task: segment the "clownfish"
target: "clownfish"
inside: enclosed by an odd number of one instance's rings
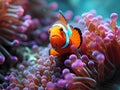
[[[12,0],[0,0],[0,13],[3,13],[3,10],[6,8],[8,3],[12,2]],[[6,3],[7,3],[7,4],[6,5]],[[4,12],[5,12],[5,11],[4,10]]]
[[[67,23],[67,21],[63,15],[62,12],[59,12],[59,20],[54,24],[53,25],[49,30],[49,37],[50,43],[52,47],[49,51],[49,54],[55,56],[59,56],[61,55],[73,53],[72,49],[71,51],[71,46],[73,45],[77,48],[79,48],[81,46],[82,42],[82,35],[81,31],[77,28],[75,26],[75,28]]]

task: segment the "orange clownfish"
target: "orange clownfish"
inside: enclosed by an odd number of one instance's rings
[[[73,28],[72,26],[68,24],[66,19],[65,18],[62,14],[60,11],[59,16],[59,21],[58,21],[54,24],[53,25],[49,30],[49,35],[50,33],[49,38],[52,48],[49,50],[49,54],[51,55],[58,56],[63,55],[68,53],[69,54],[74,52],[71,50],[71,46],[74,45],[75,45],[76,48],[79,48],[81,46],[82,40],[82,35],[81,31],[77,28]]]

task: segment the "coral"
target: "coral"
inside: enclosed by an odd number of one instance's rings
[[[24,8],[28,10],[24,13],[28,13],[31,14],[32,17],[39,18],[40,22],[40,24],[45,25],[49,25],[53,23],[51,22],[55,22],[53,21],[57,19],[56,16],[57,13],[53,11],[55,10],[59,7],[58,6],[56,2],[48,3],[47,4],[46,0],[42,1],[44,0],[28,0],[28,2],[27,4],[26,2],[27,6],[28,7]]]
[[[49,27],[49,24],[44,21],[47,25],[48,26],[43,26],[43,24],[39,21],[44,18],[35,17],[37,18],[34,18],[34,16],[29,15],[34,12],[32,12],[28,14],[25,12],[30,8],[25,7],[29,2],[29,5],[35,4],[26,0],[21,0],[23,1],[17,0],[3,0],[1,1],[0,2],[0,14],[1,12],[0,19],[0,83],[4,82],[5,81],[6,83],[5,75],[9,74],[9,69],[17,64],[17,63],[22,61],[19,56],[18,54],[18,57],[16,53],[14,50],[20,46],[32,46],[36,44],[40,45],[43,44],[48,44],[48,36],[49,36],[47,31]],[[55,19],[54,19],[55,17],[56,18],[55,14],[52,14],[52,10],[51,8],[49,11],[46,11],[47,14],[51,13],[53,17],[51,24]],[[58,4],[54,3],[49,6],[44,6],[46,5],[44,4],[42,4],[42,6],[40,8],[43,6],[47,7],[56,9],[54,8],[57,6],[54,6]],[[44,20],[47,18],[49,19],[49,15],[48,17],[45,17]],[[43,13],[41,12],[38,14],[40,15]],[[46,43],[43,43],[44,42]]]
[[[35,24],[31,26],[35,27],[34,30],[33,29],[29,37],[33,37],[29,39],[31,40],[29,41],[32,41],[32,43],[40,45],[47,45],[49,42],[48,35],[49,37],[48,32],[48,30],[53,23],[57,20],[57,13],[55,11],[58,7],[57,3],[56,2],[48,3],[47,4],[46,0],[28,0],[28,2],[24,5],[23,6],[25,10],[25,14],[28,14],[32,16],[30,17],[32,17]],[[35,26],[36,24],[36,28]]]
[[[116,13],[112,13],[109,20],[104,21],[102,20],[102,16],[96,16],[95,17],[96,13],[93,9],[92,11],[85,13],[80,16],[76,16],[74,19],[74,23],[82,30],[83,34],[83,42],[80,48],[80,52],[81,56],[71,55],[70,54],[69,59],[68,59],[64,61],[64,65],[68,67],[67,69],[63,70],[65,73],[62,73],[63,77],[58,77],[61,78],[61,79],[57,81],[57,83],[58,87],[63,89],[65,88],[68,90],[80,89],[85,90],[91,90],[97,88],[99,89],[101,85],[102,84],[108,80],[110,80],[115,74],[116,70],[119,66],[120,62],[120,57],[119,52],[120,48],[119,37],[119,26],[117,26],[117,20],[118,16]],[[109,76],[108,74],[109,72]]]
[[[116,22],[117,18],[118,17],[116,13],[111,14],[111,16],[109,20],[105,21],[102,20],[102,16],[95,16],[95,11],[92,11],[85,13],[80,16],[76,16],[73,21],[72,23],[76,24],[77,23],[81,30],[83,34],[82,36],[83,38],[83,42],[81,46],[78,50],[80,54],[79,56],[74,54],[72,54],[69,56],[57,57],[49,56],[48,51],[50,47],[50,46],[44,48],[36,45],[32,45],[32,49],[27,47],[20,47],[15,49],[17,54],[21,57],[22,61],[17,65],[16,69],[14,68],[11,69],[11,73],[5,78],[8,83],[4,83],[5,85],[1,84],[2,88],[5,88],[2,86],[4,86],[8,89],[22,89],[24,90],[29,89],[38,90],[36,89],[45,90],[75,90],[79,89],[84,90],[103,90],[104,86],[103,84],[106,84],[106,82],[112,79],[115,75],[120,63],[119,62],[120,55],[119,54],[119,27]],[[107,86],[108,90],[112,87],[108,88]]]
[[[1,0],[1,6],[3,5],[4,7],[0,7],[4,9],[1,9],[0,12],[1,13],[0,20],[1,24],[0,25],[2,34],[1,32],[0,35],[0,52],[1,50],[0,57],[0,64],[2,64],[4,63],[6,58],[8,57],[8,59],[14,61],[12,62],[16,62],[17,61],[17,57],[12,56],[6,49],[8,46],[13,47],[20,45],[29,46],[31,46],[35,44],[39,44],[39,45],[43,44],[44,41],[47,41],[44,44],[48,43],[48,35],[47,31],[49,27],[49,25],[53,23],[56,18],[55,13],[52,13],[52,10],[55,10],[57,8],[57,4],[55,2],[50,4],[49,7],[45,1],[38,0],[34,1],[29,1],[25,0],[21,1],[17,0],[8,0],[10,1],[5,1],[4,4]],[[36,15],[35,13],[42,9],[40,8],[42,7],[47,9],[44,12],[40,11],[40,13],[37,13],[37,14],[40,17],[34,17],[33,12]],[[36,2],[39,2],[37,7],[31,7],[32,5],[36,5]],[[41,17],[46,15],[41,15],[46,13],[47,13],[47,16],[45,17]],[[37,11],[35,11],[36,9],[39,5],[39,8],[38,11]],[[26,5],[31,6],[29,7],[23,7]],[[33,10],[32,12],[30,11],[29,13],[29,10]],[[28,10],[29,14],[26,14]],[[50,21],[50,23],[48,22],[46,21]],[[25,14],[24,16],[22,15]],[[47,20],[50,19],[52,20]],[[49,17],[48,15],[49,13]]]
[[[108,80],[110,80],[114,75],[116,71],[120,64],[120,57],[119,52],[120,48],[119,37],[118,31],[119,33],[119,26],[117,26],[117,20],[118,16],[116,13],[112,13],[110,17],[111,18],[106,21],[102,21],[102,16],[96,16],[95,17],[96,13],[94,10],[83,14],[80,16],[75,17],[74,22],[75,23],[77,22],[83,33],[83,42],[80,48],[80,50],[81,56],[77,57],[76,55],[71,55],[70,54],[69,59],[65,60],[64,64],[68,67],[67,74],[66,74],[63,73],[63,77],[64,76],[61,81],[61,79],[57,81],[59,87],[65,88],[68,90],[80,89],[85,90],[92,90],[96,88],[100,88],[99,86]],[[65,78],[69,76],[69,79]],[[71,75],[72,72],[72,77]],[[63,71],[65,71],[64,69]],[[109,72],[109,76],[108,74]]]
[[[5,82],[3,81],[7,81],[5,79],[5,75],[9,73],[9,71],[8,71],[10,67],[15,65],[17,63],[18,59],[18,57],[14,55],[16,54],[10,50],[12,49],[10,48],[14,48],[18,46],[23,44],[23,41],[26,41],[28,37],[29,36],[25,33],[27,33],[29,29],[31,24],[32,24],[32,20],[28,18],[24,19],[22,19],[28,15],[26,15],[23,17],[24,10],[22,6],[23,3],[20,4],[16,1],[18,0],[13,1],[15,0],[1,0],[0,3],[0,9],[1,7],[0,12],[0,83]],[[3,87],[6,87],[7,83],[5,83],[7,82],[3,83]]]
[[[22,40],[23,41],[27,39],[27,35],[24,34],[25,31],[26,33],[28,26],[29,28],[30,22],[30,20],[27,20],[27,19],[23,21],[21,19],[22,15],[23,17],[24,10],[21,5],[18,4],[11,1],[12,2],[7,2],[7,1],[4,3],[0,2],[3,4],[4,4],[3,10],[2,8],[0,11],[1,15],[0,16],[0,33],[1,31],[0,36],[0,55],[1,59],[0,60],[0,64],[3,64],[4,63],[6,58],[10,61],[14,63],[18,60],[16,56],[12,56],[6,49],[8,47],[14,47],[20,44]]]
[[[9,89],[12,90],[17,89],[15,88],[22,90],[30,89],[34,90],[38,90],[38,88],[45,88],[45,87],[47,83],[48,82],[53,80],[51,79],[55,77],[51,76],[54,74],[53,71],[54,73],[53,69],[55,68],[56,64],[55,60],[54,62],[54,58],[53,56],[49,56],[48,53],[44,54],[42,53],[47,52],[48,52],[49,48],[37,47],[39,46],[35,45],[31,49],[27,47],[18,47],[22,50],[20,52],[18,48],[16,52],[23,57],[24,57],[22,62],[21,63],[17,65],[17,69],[11,68],[11,72],[10,75],[5,77],[8,82],[9,80],[9,87],[8,85],[6,89],[9,90]]]
[[[82,53],[86,54],[90,56],[91,56],[93,52],[97,50],[98,51],[104,54],[106,59],[105,61],[109,61],[113,63],[115,65],[120,64],[119,61],[120,57],[118,56],[120,56],[118,52],[120,50],[119,41],[119,33],[118,35],[119,30],[119,26],[117,26],[117,22],[116,21],[118,17],[119,16],[115,13],[112,13],[109,20],[105,21],[102,21],[102,16],[96,16],[95,18],[94,14],[90,13],[83,15],[83,18],[85,18],[85,21],[88,28],[88,31],[85,31],[84,35],[83,36],[84,40],[82,45],[81,47]],[[97,57],[93,55],[92,57],[94,58]]]
[[[117,13],[112,13],[109,19],[104,20],[102,16],[96,14],[95,10],[90,11],[77,16],[71,21],[72,25],[79,27],[82,32],[83,41],[81,47],[77,50],[73,46],[74,52],[79,51],[75,54],[72,54],[68,56],[55,57],[51,55],[49,57],[49,49],[50,49],[48,36],[48,30],[51,26],[57,19],[57,14],[59,13],[53,12],[58,8],[57,3],[53,2],[48,4],[45,0],[7,0],[3,2],[0,1],[0,14],[1,12],[0,19],[0,89],[7,90],[97,90],[103,90],[104,87],[113,90],[112,86],[119,85],[119,77],[116,74],[116,72],[119,73],[120,57],[120,28],[117,24],[117,19],[118,17]],[[72,17],[73,12],[68,10],[64,15],[69,22]],[[118,79],[117,84],[112,85],[111,80],[113,83],[115,79]],[[11,66],[17,62],[16,67],[9,67],[9,63]],[[106,85],[107,82],[111,83],[108,88]],[[49,46],[44,47],[38,45],[45,45],[45,44]]]

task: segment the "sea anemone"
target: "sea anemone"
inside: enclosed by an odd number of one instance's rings
[[[32,13],[35,13],[36,8],[34,9],[28,9],[33,5],[37,3],[31,3],[34,1],[29,1],[25,0],[21,1],[17,0],[7,0],[9,1],[2,2],[2,1],[0,2],[1,6],[0,9],[1,7],[0,14],[1,12],[0,19],[1,24],[0,25],[2,34],[1,32],[0,35],[0,64],[3,64],[6,60],[4,59],[8,59],[10,61],[15,63],[17,61],[17,57],[16,56],[12,56],[9,52],[10,50],[8,51],[9,48],[7,47],[13,47],[11,48],[22,45],[23,46],[31,46],[35,44],[41,45],[45,41],[47,42],[43,44],[48,44],[48,29],[50,25],[50,23],[48,24],[46,19],[52,17],[54,17],[49,20],[51,23],[52,25],[52,23],[55,19],[56,18],[55,14],[52,13],[52,10],[55,10],[57,8],[57,4],[55,3],[50,4],[50,6],[47,6],[44,0],[44,5],[43,3],[38,10],[42,7],[45,7],[51,9],[44,12],[39,11],[41,12],[37,15],[42,15],[42,14],[46,12],[46,13],[50,15],[50,16],[42,18],[41,16],[40,16],[41,18],[37,17],[34,18],[34,14],[33,16]],[[33,10],[33,12],[26,13],[30,10]],[[42,20],[43,18],[46,24],[45,24],[40,20],[44,21]],[[31,6],[29,7],[23,7],[26,5]],[[39,0],[39,3],[42,3],[43,1]],[[47,26],[43,26],[43,24],[45,25]]]
[[[83,41],[79,51],[81,55],[78,58],[77,56],[73,54],[68,57],[70,58],[64,61],[64,65],[67,66],[68,70],[66,72],[68,73],[66,74],[63,73],[62,81],[61,79],[57,81],[59,87],[65,88],[68,90],[72,90],[79,89],[84,90],[103,89],[105,88],[106,82],[107,82],[114,79],[115,73],[119,71],[120,57],[119,50],[120,50],[119,35],[119,26],[117,26],[117,22],[116,21],[118,17],[117,13],[112,13],[109,20],[105,21],[102,20],[102,16],[95,16],[96,12],[94,10],[92,11],[85,13],[80,16],[75,17],[74,21],[76,21],[73,23],[79,23],[78,25],[81,29],[83,33],[82,38],[83,36]],[[66,75],[69,76],[69,79],[66,78]]]
[[[49,50],[49,48],[37,47],[39,46],[35,45],[31,49],[27,47],[20,47],[21,51],[19,50],[15,51],[22,57],[24,57],[21,63],[17,65],[17,69],[11,68],[11,70],[9,71],[11,71],[10,75],[5,77],[6,81],[10,82],[9,83],[9,86],[7,86],[6,90],[13,90],[17,88],[18,89],[23,90],[30,89],[35,90],[42,89],[46,87],[47,82],[52,81],[53,76],[54,72],[53,69],[55,68],[56,64],[55,60],[54,62],[54,57],[48,55],[48,53],[44,54],[42,53],[50,51]],[[20,52],[23,51],[23,53]]]
[[[27,35],[24,34],[24,33],[27,29],[28,26],[29,28],[29,20],[25,20],[23,21],[19,19],[23,16],[24,10],[21,5],[20,5],[16,3],[11,1],[9,2],[5,1],[3,4],[2,1],[0,3],[4,5],[4,6],[0,11],[1,15],[0,16],[0,24],[1,22],[0,27],[1,27],[0,30],[1,28],[0,33],[1,31],[0,36],[0,58],[1,56],[0,60],[0,64],[3,64],[4,63],[6,58],[11,62],[15,62],[14,63],[18,60],[16,56],[13,56],[5,49],[9,47],[14,47],[20,44],[22,40],[23,41],[27,39]],[[24,29],[21,27],[25,27]]]
[[[49,43],[49,39],[48,30],[53,23],[57,20],[57,13],[55,11],[58,7],[57,3],[55,2],[49,3],[48,4],[46,0],[27,0],[27,1],[23,6],[23,7],[25,11],[25,15],[27,14],[31,16],[32,19],[33,17],[32,22],[33,22],[30,29],[33,29],[29,32],[28,37],[29,37],[27,42],[26,45],[31,46],[35,44],[44,46],[48,44]]]
[[[83,38],[81,47],[77,51],[78,51],[77,55],[73,54],[66,56],[56,57],[48,54],[50,49],[48,37],[49,36],[47,32],[49,27],[57,20],[57,13],[53,11],[57,9],[57,3],[54,2],[49,4],[44,0],[24,0],[21,1],[17,0],[9,0],[4,3],[0,2],[0,5],[3,5],[3,7],[0,6],[0,25],[1,29],[0,38],[0,62],[1,66],[0,73],[0,89],[7,90],[104,90],[116,88],[116,90],[119,85],[119,77],[116,75],[120,75],[119,69],[120,61],[120,52],[119,54],[120,48],[120,28],[117,24],[117,20],[118,16],[117,13],[112,13],[109,20],[103,20],[102,16],[96,14],[95,10],[90,11],[77,16],[70,22],[81,29]],[[71,20],[73,12],[67,11],[65,14],[66,19],[69,21]],[[15,67],[10,67],[10,70],[8,71],[8,67],[9,61],[11,65],[15,64],[19,58],[19,61]],[[49,46],[44,47],[39,45],[43,45],[43,43]],[[6,61],[8,64],[4,65]],[[12,55],[9,53],[14,52]]]
[[[0,11],[1,15],[0,16],[0,20],[1,24],[0,25],[1,29],[0,38],[0,69],[1,67],[0,74],[0,82],[2,85],[0,84],[0,88],[4,88],[8,85],[7,84],[8,79],[4,76],[9,74],[9,68],[10,70],[11,66],[16,65],[16,61],[18,63],[17,61],[21,62],[23,60],[19,59],[21,58],[18,54],[16,54],[15,49],[19,48],[19,46],[32,46],[36,44],[40,45],[44,42],[46,41],[47,42],[43,44],[49,43],[48,42],[48,34],[47,29],[48,31],[49,25],[47,28],[47,26],[43,28],[42,23],[40,25],[40,19],[36,18],[38,17],[35,18],[29,14],[28,13],[27,15],[25,10],[28,9],[23,6],[29,3],[25,0],[20,1],[18,0],[8,0],[6,1],[0,1]],[[54,3],[49,6],[50,7],[55,9],[55,7],[51,7],[55,5],[55,3]],[[47,12],[45,13],[50,13],[53,11],[50,11],[53,9],[49,9],[51,10]],[[48,7],[46,6],[42,4],[43,6]],[[19,56],[13,56],[16,55],[18,55]],[[39,15],[42,14],[41,12]],[[53,21],[53,20],[54,19],[50,20]],[[31,2],[30,4],[32,4]],[[54,17],[56,17],[55,15]],[[47,18],[46,16],[45,18]]]

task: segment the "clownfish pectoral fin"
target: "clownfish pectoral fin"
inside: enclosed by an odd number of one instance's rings
[[[59,10],[59,17],[60,21],[63,25],[67,25],[67,21],[63,15],[61,10],[60,12]]]
[[[58,56],[59,56],[59,53],[52,48],[49,50],[49,55]]]
[[[76,28],[73,28],[72,31],[72,36],[70,38],[72,42],[72,44],[73,44],[78,48],[81,46],[82,42],[82,34],[80,30],[81,29]]]

